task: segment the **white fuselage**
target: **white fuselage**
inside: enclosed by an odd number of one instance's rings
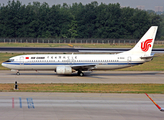
[[[115,54],[112,55],[108,54],[68,54],[34,54],[32,55],[22,55],[10,58],[11,62],[6,62],[2,63],[3,66],[13,70],[56,70],[56,67],[61,66],[77,66],[90,65],[94,64],[95,65],[94,68],[90,68],[90,70],[107,70],[123,68],[144,63],[146,61],[140,58],[142,56],[134,55],[136,56],[130,55],[132,56],[127,55]]]
[[[99,70],[105,70],[118,69],[128,67],[135,65],[141,64],[148,61],[152,60],[153,55],[151,55],[151,53],[155,38],[158,26],[151,26],[149,29],[134,47],[130,50],[122,53],[116,54],[65,54],[42,54],[28,55],[24,55],[16,56],[11,58],[5,62],[2,63],[2,66],[6,67],[13,70],[19,70],[17,71],[24,70],[52,70],[56,71],[57,74],[71,74],[76,71],[77,71],[78,75],[82,76],[84,75],[82,71]]]

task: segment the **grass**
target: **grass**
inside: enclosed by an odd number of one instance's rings
[[[58,84],[19,84],[18,82],[18,86],[19,90],[14,90],[13,86],[15,85],[13,84],[0,84],[0,91],[3,92],[39,92],[64,92],[81,93],[137,93],[135,94],[142,93],[153,93],[164,94],[164,84],[62,84],[64,83]]]
[[[83,48],[132,48],[135,44],[136,43],[118,44],[104,44],[98,43],[100,44],[94,43],[96,44],[87,43],[89,44],[84,43],[80,44],[82,43],[71,43],[70,45],[67,43],[0,43],[0,47],[71,47],[71,46]],[[162,44],[156,44],[155,43],[154,48],[164,48],[164,45]]]
[[[156,56],[158,57],[154,57],[154,59],[152,61],[144,63],[144,64],[137,66],[130,67],[128,68],[120,69],[118,70],[125,71],[163,71],[164,69],[164,61],[163,63],[164,59],[164,54],[157,54]],[[1,63],[7,60],[11,57],[19,55],[21,55],[21,53],[0,53],[0,63]],[[8,70],[8,69],[0,65],[0,70]],[[22,54],[26,54],[28,53],[24,53]]]

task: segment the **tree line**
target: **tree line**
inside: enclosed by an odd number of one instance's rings
[[[29,3],[28,5],[24,5],[18,0],[17,1],[13,0],[14,1],[8,1],[8,5],[0,5],[0,37],[7,37],[12,38],[16,37],[21,38],[116,38],[135,39],[139,38],[148,30],[150,26],[155,25],[159,26],[157,37],[160,38],[164,37],[164,23],[161,15],[157,15],[156,13],[141,10],[128,7],[121,7],[119,3],[115,4],[107,4],[101,3],[100,5],[95,1],[85,5],[81,3],[74,3],[70,5],[63,3],[63,5],[53,5],[50,7],[46,2],[42,3],[38,2]]]

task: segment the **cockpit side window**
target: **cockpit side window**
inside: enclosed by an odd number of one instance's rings
[[[8,60],[4,62],[13,62],[15,60],[13,59],[8,59]]]

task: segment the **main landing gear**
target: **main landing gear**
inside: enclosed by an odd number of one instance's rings
[[[79,70],[77,74],[82,77],[83,75],[84,77],[84,73],[83,72]]]
[[[16,74],[16,75],[20,75],[19,70]]]

